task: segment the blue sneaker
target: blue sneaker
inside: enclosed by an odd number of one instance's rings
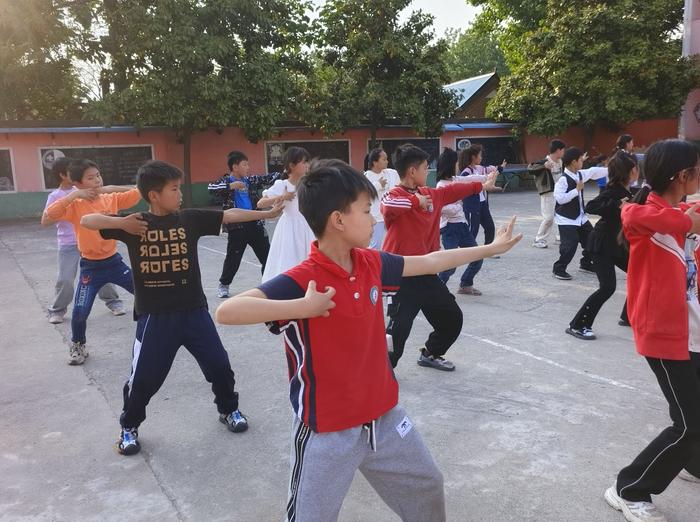
[[[121,431],[120,438],[117,444],[117,448],[120,454],[125,455],[134,455],[140,451],[140,445],[138,441],[138,433],[136,428],[122,428]]]
[[[236,433],[240,433],[246,431],[248,428],[248,423],[247,418],[238,410],[236,410],[227,415],[220,413],[219,420],[224,424],[226,424],[229,431]]]

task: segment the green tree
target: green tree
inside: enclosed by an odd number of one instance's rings
[[[293,96],[294,72],[300,65],[300,50],[308,25],[305,2],[295,0],[119,0],[117,11],[104,12],[123,32],[118,35],[113,34],[102,42],[105,53],[115,49],[124,54],[118,61],[108,60],[111,69],[102,77],[110,89],[104,100],[93,104],[92,112],[110,121],[126,121],[139,125],[164,125],[174,129],[184,146],[184,205],[191,205],[190,144],[193,133],[211,127],[239,126],[252,142],[268,137],[276,124],[287,116]]]
[[[435,135],[441,132],[442,121],[455,107],[454,96],[442,88],[450,80],[444,59],[447,49],[446,40],[433,41],[432,17],[419,11],[412,12],[404,23],[399,23],[399,14],[410,5],[411,0],[328,0],[321,9],[313,31],[317,34],[315,66],[308,81],[302,83],[302,103],[307,107],[302,114],[305,121],[327,132],[341,130],[353,125],[369,124],[371,128],[371,142],[376,142],[376,129],[388,123],[410,124],[421,135]]]
[[[13,120],[26,120],[49,119],[55,120],[80,118],[84,92],[73,64],[71,50],[77,34],[72,28],[63,2],[52,0],[0,0],[0,119]]]
[[[678,32],[683,16],[682,3],[672,0],[652,0],[642,3],[631,0],[613,0],[604,3],[587,0],[578,1],[575,6],[562,0],[548,0],[547,16],[541,20],[536,30],[526,33],[522,54],[528,58],[516,64],[511,75],[503,79],[497,95],[490,104],[489,113],[498,119],[514,120],[537,134],[555,134],[573,125],[584,127],[589,142],[597,126],[615,127],[637,119],[677,116],[688,93],[700,79],[697,66],[682,57]]]
[[[512,70],[528,58],[525,53],[525,43],[529,35],[538,29],[539,25],[548,17],[547,0],[466,0],[471,4],[482,8],[471,29],[474,33],[497,41],[502,52],[507,66]]]
[[[505,58],[493,33],[484,34],[471,28],[464,32],[458,31],[449,31],[447,35],[449,47],[445,60],[451,81],[455,81],[496,71],[501,77],[507,75],[509,71]]]

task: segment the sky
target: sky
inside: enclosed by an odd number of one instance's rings
[[[434,24],[435,34],[438,38],[443,35],[447,29],[464,29],[468,27],[480,9],[467,4],[466,0],[413,0],[412,4],[406,10],[401,18],[402,20],[407,17],[412,10],[421,10],[434,16]],[[315,5],[322,5],[325,0],[312,0]]]
[[[414,0],[411,7],[407,11],[419,9],[423,11],[431,14],[435,17],[434,24],[436,36],[441,36],[448,28],[461,29],[465,29],[469,26],[480,9],[467,4],[466,0]]]

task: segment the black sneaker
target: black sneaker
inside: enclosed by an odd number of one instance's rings
[[[596,273],[592,266],[580,266],[579,268],[579,272],[595,275],[596,275]]]
[[[597,338],[591,328],[585,327],[579,329],[568,327],[565,331],[566,333],[575,337],[579,339],[586,340],[594,340]]]
[[[236,433],[240,433],[246,431],[248,428],[248,423],[247,418],[238,410],[236,410],[227,415],[220,413],[219,420],[224,424],[226,424],[229,431]]]
[[[631,325],[629,321],[621,318],[620,320],[619,318],[618,325],[621,326],[626,327],[630,327]]]
[[[120,454],[129,456],[138,453],[140,450],[140,444],[138,441],[138,433],[136,428],[122,428],[119,441],[117,443],[117,449]]]
[[[568,273],[565,271],[553,271],[553,276],[558,279],[563,280],[571,280],[572,276]]]

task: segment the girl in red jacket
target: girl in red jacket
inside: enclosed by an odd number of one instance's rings
[[[644,161],[646,180],[649,186],[642,188],[633,201],[622,210],[623,231],[630,247],[628,271],[628,311],[638,352],[646,358],[669,404],[672,425],[660,433],[635,459],[631,464],[620,471],[616,483],[605,492],[605,499],[614,508],[621,511],[628,521],[643,521],[662,522],[666,520],[651,501],[651,494],[660,494],[691,460],[700,447],[700,378],[689,356],[689,346],[687,290],[687,267],[684,246],[687,233],[700,233],[699,205],[691,206],[682,202],[685,196],[697,193],[700,177],[700,150],[690,142],[679,140],[664,140],[654,144],[649,148]]]

